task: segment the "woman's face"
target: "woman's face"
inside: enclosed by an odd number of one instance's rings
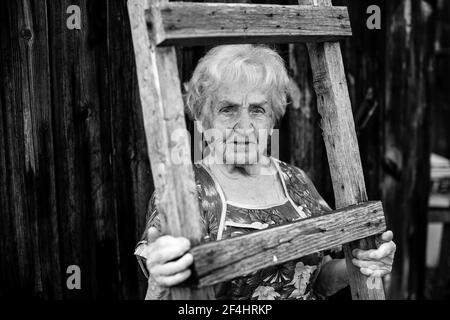
[[[267,92],[250,87],[244,83],[223,84],[215,94],[215,98],[211,108],[211,113],[209,117],[209,126],[214,137],[214,143],[210,145],[213,150],[216,160],[222,160],[227,164],[245,165],[257,163],[263,159],[263,155],[267,147],[267,139],[273,126],[273,115]]]

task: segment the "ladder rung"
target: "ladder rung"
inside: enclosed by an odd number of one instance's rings
[[[321,42],[338,40],[352,35],[348,12],[346,7],[335,7],[317,6],[242,4],[211,3],[170,2],[159,6],[152,5],[146,13],[146,19],[151,31],[151,35],[157,45],[181,45],[185,46],[238,43],[272,43],[305,42]]]
[[[329,249],[365,237],[378,234],[386,230],[386,226],[382,204],[378,201],[371,201],[352,206],[329,213],[256,232],[220,241],[209,242],[192,248],[190,251],[194,257],[196,279],[199,287],[209,286],[257,271],[261,269],[299,258],[312,253]]]

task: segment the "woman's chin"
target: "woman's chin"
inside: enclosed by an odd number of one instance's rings
[[[239,153],[229,153],[231,154],[226,153],[225,156],[225,163],[228,164],[232,164],[236,166],[244,166],[253,165],[258,163],[258,156],[255,152],[255,154],[250,153],[241,153],[237,152]]]

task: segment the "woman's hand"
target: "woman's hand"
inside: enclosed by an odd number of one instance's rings
[[[355,266],[360,268],[361,273],[367,276],[383,277],[391,272],[396,248],[396,244],[392,241],[393,237],[392,231],[386,231],[377,238],[377,249],[366,250],[354,249],[352,253],[355,258],[352,259],[352,262]]]
[[[151,227],[148,232],[148,244],[145,250],[146,260],[146,265],[151,277],[156,283],[158,285],[162,287],[169,287],[177,285],[188,279],[191,274],[189,267],[193,262],[193,255],[187,252],[190,248],[190,241],[184,237],[160,236],[156,228]]]

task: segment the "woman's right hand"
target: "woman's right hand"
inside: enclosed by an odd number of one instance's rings
[[[187,238],[179,237],[174,237],[167,235],[163,236],[159,236],[159,232],[156,228],[152,227],[148,231],[148,242],[146,250],[146,265],[151,277],[160,287],[169,287],[177,285],[188,279],[191,274],[191,270],[189,268],[193,262],[193,255],[187,252],[190,248],[190,242]]]

